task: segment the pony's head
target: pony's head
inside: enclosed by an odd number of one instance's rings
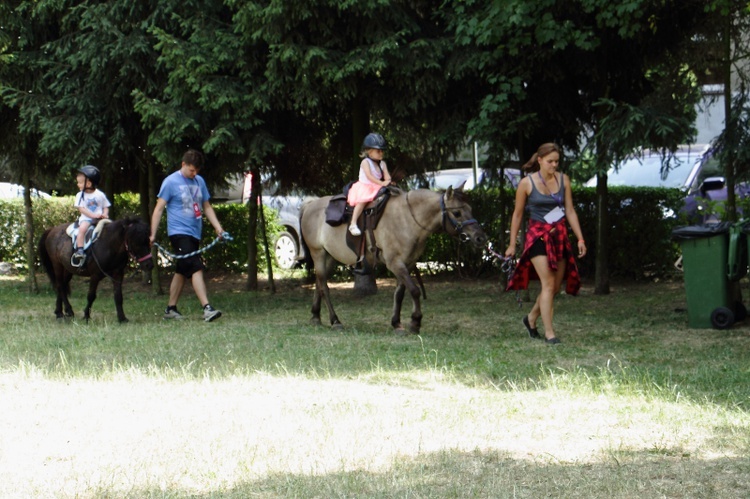
[[[462,191],[463,184],[459,188],[455,189],[451,186],[443,193],[441,200],[441,206],[444,228],[448,234],[458,237],[461,241],[470,242],[477,248],[482,248],[486,246],[487,242],[487,238],[486,234],[479,223],[473,218],[471,206],[468,203],[468,196]]]
[[[153,269],[153,263],[150,242],[150,226],[137,217],[129,217],[122,220],[125,228],[125,242],[126,248],[131,257],[139,263],[141,269],[145,271],[149,271]]]

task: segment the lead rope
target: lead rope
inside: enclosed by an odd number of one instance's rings
[[[233,241],[233,237],[229,233],[225,231],[221,235],[216,237],[213,242],[206,246],[190,253],[182,255],[172,253],[158,243],[154,242],[154,245],[161,253],[170,258],[177,259],[183,259],[191,257],[202,253],[210,249],[214,246],[220,242],[224,243],[228,241]]]
[[[511,277],[514,273],[517,261],[514,257],[507,257],[496,252],[488,245],[486,248],[486,250],[497,259],[501,261],[501,271],[507,274],[507,281],[510,281]],[[515,298],[519,308],[523,307],[522,306],[522,301],[520,291],[516,290],[515,294]]]

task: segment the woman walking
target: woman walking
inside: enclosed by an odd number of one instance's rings
[[[520,182],[517,188],[514,212],[511,219],[510,243],[505,253],[506,257],[515,258],[517,238],[526,209],[529,214],[529,224],[524,243],[524,248],[515,270],[509,281],[506,290],[526,289],[530,279],[538,279],[541,283],[541,290],[531,310],[522,320],[531,338],[545,339],[548,344],[559,344],[553,325],[554,297],[559,292],[563,279],[567,281],[566,290],[567,294],[576,295],[580,287],[580,279],[568,233],[568,224],[577,238],[577,254],[579,258],[585,256],[587,250],[573,203],[569,177],[558,171],[561,153],[560,147],[553,143],[544,143],[522,168],[528,174]],[[544,327],[544,338],[539,334],[536,324],[540,316]]]

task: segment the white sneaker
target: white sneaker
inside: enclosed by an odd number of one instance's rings
[[[360,236],[361,234],[361,232],[358,226],[354,224],[351,224],[348,229],[350,233],[354,236]]]
[[[209,303],[204,307],[203,316],[205,322],[210,322],[222,316],[222,312],[213,308]]]
[[[181,320],[186,318],[175,308],[171,308],[167,307],[165,310],[163,317],[165,319],[170,319]]]

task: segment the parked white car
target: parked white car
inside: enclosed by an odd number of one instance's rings
[[[478,185],[489,183],[491,178],[488,171],[483,169],[478,169],[475,181],[473,168],[454,168],[427,172],[422,175],[412,175],[406,179],[406,183],[411,189],[418,188],[427,188],[435,190],[446,189],[451,186],[456,188],[463,183],[465,191],[471,190]],[[521,177],[520,170],[513,168],[506,168],[503,170],[505,178],[506,184],[516,189]]]

